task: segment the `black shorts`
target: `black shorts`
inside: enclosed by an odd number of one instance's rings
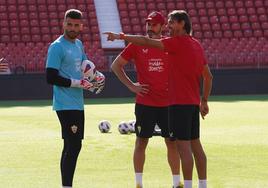
[[[57,115],[61,125],[62,138],[65,139],[83,139],[84,137],[84,111],[82,110],[64,110],[60,111],[56,111]]]
[[[168,120],[168,107],[156,107],[148,106],[136,103],[135,108],[136,121],[135,128],[136,136],[139,137],[144,138],[148,138],[152,137],[156,123],[158,125],[161,130],[161,136],[167,138],[169,137]]]
[[[170,135],[172,139],[185,140],[191,140],[199,138],[200,132],[199,127],[200,129],[199,116],[199,106],[197,105],[173,105],[169,107],[169,121]]]

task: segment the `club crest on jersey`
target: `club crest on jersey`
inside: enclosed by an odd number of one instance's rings
[[[138,133],[140,134],[141,130],[141,126],[137,126]]]
[[[146,49],[142,49],[142,51],[145,55],[146,54],[148,53],[148,49],[144,48]]]
[[[71,131],[75,134],[77,132],[78,128],[76,125],[72,125],[74,126],[71,126]]]

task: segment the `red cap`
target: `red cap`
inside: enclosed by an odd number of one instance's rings
[[[147,21],[151,21],[151,22],[156,24],[159,23],[162,25],[163,25],[165,24],[165,20],[164,16],[159,12],[155,11],[151,13],[150,13],[147,18],[146,21],[147,23]]]

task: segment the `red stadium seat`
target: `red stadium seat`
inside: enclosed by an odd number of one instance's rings
[[[206,24],[202,24],[202,30],[205,31],[210,31],[211,30],[210,25],[205,23]]]
[[[9,14],[9,19],[12,20],[16,20],[18,17],[17,13],[13,12]]]
[[[242,23],[241,26],[242,30],[246,30],[251,29],[251,27],[249,23],[247,21],[246,23]]]
[[[214,6],[214,1],[205,1],[206,3],[206,7],[210,9],[210,8],[213,9],[214,9],[215,5]]]
[[[21,27],[21,34],[30,34],[30,28],[28,27]]]
[[[234,7],[234,5],[233,1],[228,0],[228,1],[225,2],[225,7],[230,8]]]
[[[238,21],[238,17],[235,15],[229,17],[229,21],[232,23],[237,23]]]
[[[215,31],[214,33],[214,37],[217,38],[222,38],[222,32],[220,31]]]
[[[255,8],[251,7],[247,9],[247,14],[251,15],[255,15],[256,13]]]
[[[200,16],[206,16],[207,14],[206,9],[201,9],[203,8],[199,9],[198,14]]]
[[[244,5],[243,1],[239,0],[235,1],[235,7],[240,8],[244,7]]]
[[[262,14],[266,14],[266,12],[265,8],[261,7],[258,7],[257,10],[257,14],[261,15]]]
[[[27,42],[31,41],[31,36],[29,35],[24,34],[26,35],[22,35],[21,39],[23,42]]]
[[[228,8],[227,10],[227,14],[230,16],[236,15],[236,10],[233,8]]]
[[[267,17],[267,13],[266,15],[264,14],[259,16],[259,20],[262,22],[267,22],[268,21]]]
[[[196,2],[196,7],[197,9],[201,9],[205,8],[205,3],[201,1],[200,2]]]
[[[217,12],[219,16],[226,16],[227,15],[226,10],[225,8],[220,8],[220,10],[219,8]]]
[[[37,9],[36,5],[30,5],[29,4],[28,9],[30,12],[34,12],[38,10]]]
[[[13,34],[11,37],[12,42],[17,42],[21,41],[20,36],[21,35]]]
[[[149,11],[153,11],[156,10],[156,6],[155,3],[149,3],[148,5],[147,3],[147,8]]]
[[[214,24],[212,24],[212,30],[215,31],[222,29],[221,28],[220,24],[216,23]]]
[[[35,12],[30,12],[29,14],[29,18],[32,20],[33,19],[38,19],[38,14]]]
[[[221,16],[220,18],[220,22],[223,23],[227,23],[228,21],[228,17],[226,16]]]
[[[18,20],[10,20],[10,26],[13,27],[18,27],[19,25]]]
[[[167,5],[167,10],[170,10],[168,11],[176,9],[176,4],[173,2],[167,2],[166,7]]]
[[[215,23],[219,23],[219,21],[218,16],[214,16],[210,17],[210,23],[215,24]]]
[[[245,7],[254,7],[253,1],[251,0],[247,0],[245,3]]]
[[[246,13],[246,12],[245,8],[238,8],[237,10],[237,14],[240,15],[245,15]]]
[[[251,30],[245,30],[244,32],[244,36],[247,37],[251,37],[253,35]]]
[[[36,35],[34,34],[38,35],[40,32],[40,31],[39,27],[31,27],[31,34]]]
[[[191,17],[196,16],[197,16],[197,12],[196,9],[190,9],[188,12],[188,13]]]
[[[228,30],[230,31],[224,31],[224,35],[223,33],[224,37],[229,38],[231,38],[233,35],[232,31]]]
[[[177,2],[176,4],[176,8],[179,9],[186,9],[186,6],[184,2]]]
[[[200,24],[193,24],[193,31],[200,31],[201,29],[201,28]]]
[[[18,11],[21,12],[27,12],[27,8],[28,9],[26,5],[24,3],[23,5],[19,5],[18,7]],[[1,9],[1,5],[0,8],[0,12],[2,12]],[[20,1],[19,0],[19,2],[20,2]]]
[[[145,10],[146,9],[146,5],[144,3],[140,3],[137,5],[137,9],[141,11],[141,10]]]
[[[226,31],[224,30],[230,30],[230,26],[229,23],[223,23],[222,26],[222,30]]]
[[[200,23],[204,24],[205,23],[209,23],[208,17],[204,16],[202,17],[200,17]]]
[[[251,25],[253,30],[260,29],[261,27],[262,26],[258,23],[260,22],[253,22]]]
[[[214,9],[211,8],[209,9],[208,10],[208,15],[211,16],[215,16],[217,14],[215,9],[213,8]]]
[[[262,24],[261,25],[263,30],[268,30],[268,22],[262,22]]]
[[[8,27],[1,27],[0,30],[1,35],[9,35],[10,31]]]
[[[195,9],[195,6],[193,2],[186,2],[186,8],[189,9]]]
[[[241,15],[239,18],[239,20],[241,23],[248,22],[248,17],[244,15]]]
[[[203,34],[204,38],[212,38],[213,37],[212,32],[208,31],[205,31]]]
[[[9,5],[8,8],[8,12],[16,12],[17,11],[17,7],[14,5]]]
[[[231,27],[233,31],[234,30],[240,30],[241,28],[240,29],[240,24],[238,23],[232,23]]]
[[[262,30],[254,30],[254,33],[253,33],[255,37],[262,37],[263,35]]]
[[[224,3],[221,1],[217,1],[215,6],[217,6],[215,7],[219,9],[220,8],[224,8]]]

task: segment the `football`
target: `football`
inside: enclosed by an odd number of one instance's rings
[[[130,120],[129,122],[128,120],[128,125],[131,133],[135,133],[135,125],[136,121],[134,120]]]
[[[88,78],[90,82],[91,81],[95,78],[95,67],[94,63],[89,60],[84,60],[81,65],[81,67],[83,75],[84,78]]]
[[[118,126],[118,131],[122,134],[126,134],[130,133],[130,129],[128,123],[126,122],[121,122]]]
[[[111,124],[106,120],[102,120],[102,122],[101,120],[98,126],[99,129],[101,133],[108,133],[109,132],[111,128]]]

